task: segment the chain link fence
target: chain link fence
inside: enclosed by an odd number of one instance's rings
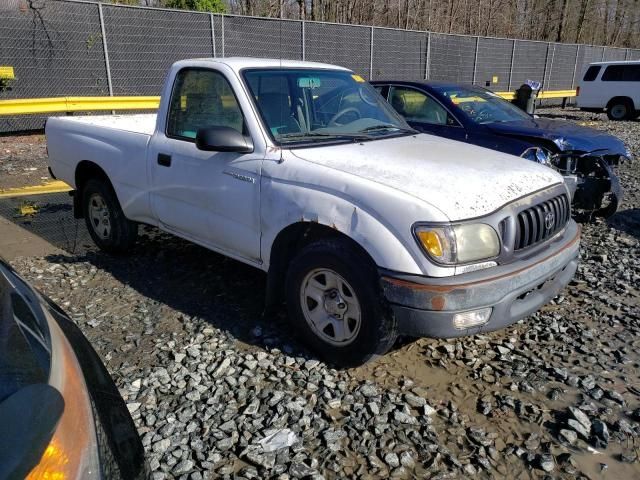
[[[0,5],[0,66],[14,67],[15,77],[8,88],[0,89],[0,99],[65,96],[156,95],[160,93],[167,69],[175,61],[183,58],[238,56],[270,57],[324,62],[345,66],[370,79],[420,80],[427,79],[472,83],[498,91],[513,90],[528,80],[539,81],[546,90],[574,89],[587,64],[595,61],[640,59],[640,50],[608,47],[457,35],[329,23],[249,17],[97,3],[78,0],[42,0],[28,4],[20,0],[1,0]],[[45,116],[0,117],[0,133],[43,128]]]

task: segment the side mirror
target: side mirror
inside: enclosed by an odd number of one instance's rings
[[[253,152],[254,147],[250,137],[245,136],[233,128],[220,126],[218,127],[210,127],[198,129],[195,141],[196,146],[199,150],[208,151],[229,152],[248,153]]]

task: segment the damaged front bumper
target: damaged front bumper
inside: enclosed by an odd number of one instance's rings
[[[554,297],[570,282],[576,271],[578,263],[580,228],[574,221],[570,221],[564,231],[550,242],[543,251],[529,258],[524,258],[510,264],[450,277],[438,278],[399,274],[381,269],[381,281],[384,294],[391,307],[397,322],[399,333],[412,336],[422,336],[442,338],[451,338],[496,330],[507,326],[533,313]],[[460,329],[453,325],[457,314],[477,311],[490,308],[490,315],[483,325]]]
[[[603,217],[609,217],[615,213],[622,199],[623,192],[618,178],[613,168],[625,160],[631,160],[630,153],[621,154],[604,150],[599,150],[588,152],[580,152],[568,151],[553,155],[552,164],[563,176],[572,196],[572,202],[575,209],[588,212]]]

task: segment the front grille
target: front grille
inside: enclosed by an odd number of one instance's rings
[[[517,217],[514,250],[520,250],[539,243],[551,237],[565,226],[569,220],[571,213],[569,200],[567,196],[562,194],[520,212]]]

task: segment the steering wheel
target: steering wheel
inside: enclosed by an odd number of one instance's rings
[[[353,107],[347,107],[339,111],[334,115],[332,117],[328,123],[328,125],[345,125],[337,122],[337,120],[346,115],[350,113],[354,113],[357,115],[357,119],[360,119],[361,117],[360,111],[357,108]]]
[[[476,113],[475,120],[479,123],[481,123],[485,121],[491,120],[491,112],[484,108],[480,108],[482,109],[478,109],[475,113]]]

